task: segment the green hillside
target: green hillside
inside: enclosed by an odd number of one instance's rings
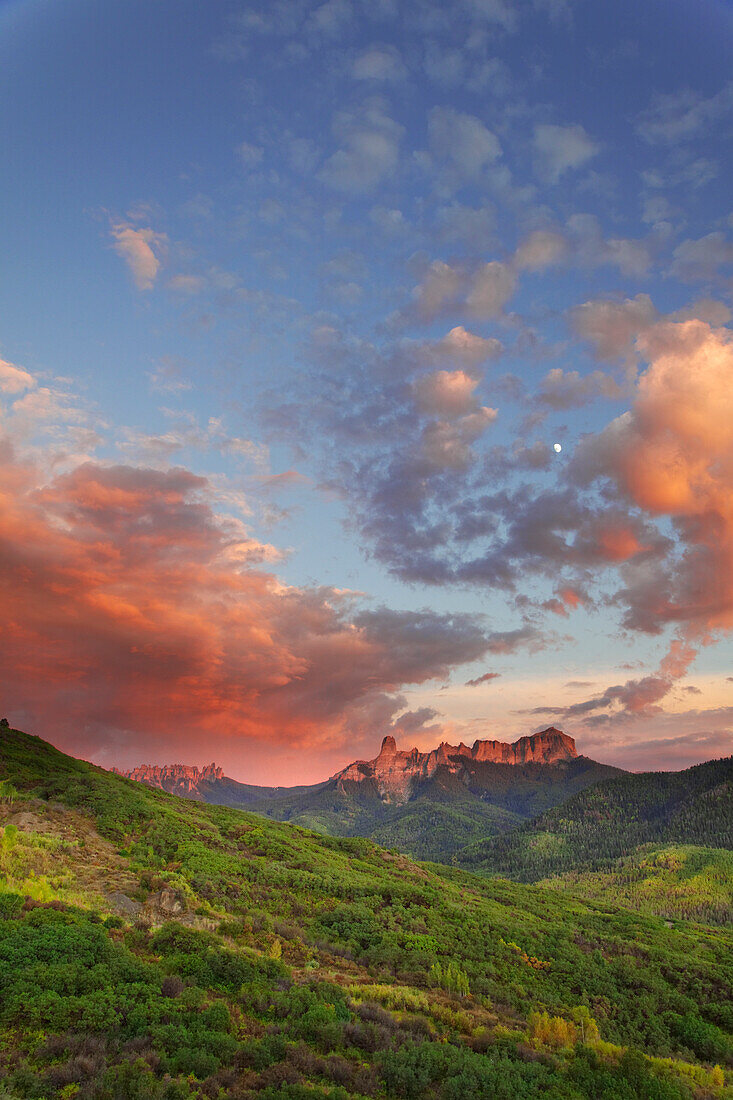
[[[661,846],[642,846],[633,853],[618,860],[606,871],[571,872],[541,881],[542,885],[565,890],[584,899],[625,906],[667,918],[692,920],[703,923],[733,926],[733,851],[686,845]]]
[[[677,923],[513,882],[477,878],[460,870],[418,863],[366,840],[324,837],[233,809],[175,798],[69,758],[36,738],[0,727],[0,1096],[41,1100],[175,1100],[193,1097],[281,1100],[388,1098],[455,1100],[549,1097],[553,1100],[733,1097],[733,933]]]
[[[401,805],[383,801],[372,783],[346,783],[341,790],[333,782],[304,797],[299,795],[256,804],[251,808],[269,817],[333,836],[364,836],[383,846],[396,848],[418,859],[447,860],[453,852],[475,840],[510,829],[526,820],[524,816],[471,794],[461,782],[443,783],[439,781],[424,784],[417,795]]]
[[[645,844],[672,843],[694,844],[711,848],[733,849],[733,757],[695,766],[682,772],[625,774],[591,787],[509,834],[472,844],[455,855],[456,864],[474,872],[507,874],[519,881],[532,882],[573,871],[610,869],[615,861]]]

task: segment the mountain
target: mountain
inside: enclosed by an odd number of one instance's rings
[[[552,726],[541,733],[520,739],[512,744],[493,741],[475,741],[471,749],[461,742],[457,747],[444,742],[437,748],[427,753],[421,753],[415,748],[409,751],[399,751],[392,736],[384,737],[379,755],[371,761],[356,761],[333,777],[341,785],[351,782],[374,782],[381,797],[387,801],[404,802],[408,800],[416,784],[433,777],[439,768],[460,776],[470,776],[475,770],[472,765],[485,763],[504,764],[513,766],[529,763],[551,764],[578,758],[574,740]]]
[[[634,852],[641,844],[678,843],[733,850],[733,756],[699,765],[679,772],[624,774],[590,787],[508,834],[473,843],[455,854],[455,863],[474,872],[506,874],[520,881],[530,882],[569,872],[611,870],[615,861]]]
[[[687,1100],[730,1096],[733,1037],[729,992],[733,984],[732,931],[663,920],[611,905],[587,904],[561,892],[414,862],[365,840],[318,835],[250,813],[170,795],[67,756],[34,737],[0,726],[0,1095],[15,1100],[192,1100],[215,1096],[223,1100],[472,1100],[479,1097],[590,1100],[605,1097]]]
[[[213,764],[202,770],[175,765],[164,767],[141,766],[126,774],[147,784],[203,801],[254,810],[269,817],[337,836],[364,836],[422,859],[444,861],[473,841],[511,829],[528,818],[555,805],[582,788],[620,771],[578,755],[573,738],[552,727],[509,744],[491,740],[476,740],[472,747],[443,743],[431,752],[398,751],[394,738],[385,736],[379,754],[370,761],[357,760],[321,784],[290,788],[266,788],[243,784],[224,776]]]
[[[225,780],[224,771],[213,763],[201,769],[195,766],[176,764],[163,766],[143,765],[124,773],[113,767],[113,772],[168,792],[195,799],[204,799],[199,788],[205,784]]]

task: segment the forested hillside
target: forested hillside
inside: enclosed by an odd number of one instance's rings
[[[644,844],[676,842],[714,848],[733,849],[733,757],[702,764],[681,772],[625,774],[581,791],[568,801],[506,835],[470,845],[456,855],[456,864],[473,871],[506,874],[519,881],[532,882],[565,872],[607,869],[617,860]]]
[[[621,857],[605,871],[573,871],[540,881],[542,885],[567,891],[584,899],[625,906],[667,918],[692,920],[703,923],[733,926],[733,851],[685,845],[642,846],[627,856]]]
[[[22,733],[0,728],[0,860],[0,1079],[8,1097],[54,1100],[182,1100],[195,1097],[282,1100],[385,1098],[468,1100],[473,1097],[634,1100],[683,1100],[695,1096],[731,1097],[733,1054],[733,935],[726,929],[695,928],[603,905],[586,904],[561,893],[414,862],[365,840],[324,837],[236,810],[184,800],[105,773]]]

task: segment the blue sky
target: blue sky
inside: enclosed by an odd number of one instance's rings
[[[28,479],[7,475],[14,506],[67,557],[90,553],[89,486],[145,485],[145,491],[95,518],[99,542],[136,538],[140,529],[196,530],[196,539],[154,563],[130,556],[131,576],[75,572],[77,611],[56,612],[48,561],[30,583],[47,594],[22,645],[7,648],[3,704],[15,719],[47,735],[61,705],[57,742],[108,764],[216,756],[242,779],[263,779],[275,744],[283,779],[299,774],[304,749],[311,779],[373,749],[388,729],[424,748],[444,738],[517,737],[552,722],[577,737],[582,752],[629,767],[680,766],[731,750],[733,649],[733,463],[726,421],[731,282],[731,8],[714,2],[591,3],[587,0],[463,0],[456,4],[336,1],[304,2],[28,0],[0,5],[3,158],[0,433],[10,445],[7,469],[34,470]],[[150,636],[144,690],[112,675],[116,654],[136,650],[111,609],[123,592]],[[175,715],[187,692],[202,695],[184,738]],[[99,644],[78,645],[80,623],[110,646],[102,665]],[[168,717],[143,697],[172,687]],[[38,688],[45,653],[49,684],[66,684],[60,698]],[[276,638],[274,682],[257,671]],[[207,623],[209,649],[197,652],[196,615]],[[71,680],[57,653],[66,645],[73,655]],[[262,615],[260,640],[240,626]],[[170,599],[154,608],[147,582]],[[196,481],[165,481],[175,467]],[[344,636],[366,646],[350,654]],[[188,626],[172,614],[185,603]]]

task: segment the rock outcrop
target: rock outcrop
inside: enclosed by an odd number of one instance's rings
[[[541,732],[522,738],[511,744],[492,740],[477,740],[470,748],[462,742],[457,746],[443,742],[435,749],[423,753],[416,748],[406,751],[397,749],[395,740],[391,735],[384,738],[379,755],[371,761],[356,761],[333,777],[342,789],[346,783],[373,780],[383,798],[393,801],[405,801],[409,797],[414,782],[430,778],[441,767],[454,774],[461,774],[473,765],[487,763],[517,765],[532,763],[555,764],[577,758],[575,740],[553,726]]]
[[[195,766],[176,764],[162,766],[154,765],[141,765],[129,771],[120,771],[112,769],[116,773],[153,787],[196,800],[203,800],[204,796],[198,791],[201,783],[224,779],[224,771],[213,763],[201,769]]]
[[[454,745],[444,742],[430,752],[420,752],[416,747],[406,751],[398,749],[394,737],[385,736],[378,757],[368,761],[358,760],[333,776],[339,789],[346,790],[349,784],[370,781],[382,799],[392,802],[405,802],[410,798],[415,783],[431,778],[440,768],[469,782],[471,776],[481,772],[482,766],[490,764],[515,765],[537,764],[550,765],[574,759],[578,756],[573,739],[553,726],[541,732],[522,738],[511,744],[493,740],[476,740],[471,747],[463,743]],[[222,769],[213,763],[203,768],[178,764],[164,765],[143,765],[119,774],[170,793],[201,801],[220,801],[221,789],[215,785],[223,780],[229,787],[238,785],[225,777]],[[263,795],[272,795],[274,790],[261,788]],[[241,787],[241,791],[257,789]]]

